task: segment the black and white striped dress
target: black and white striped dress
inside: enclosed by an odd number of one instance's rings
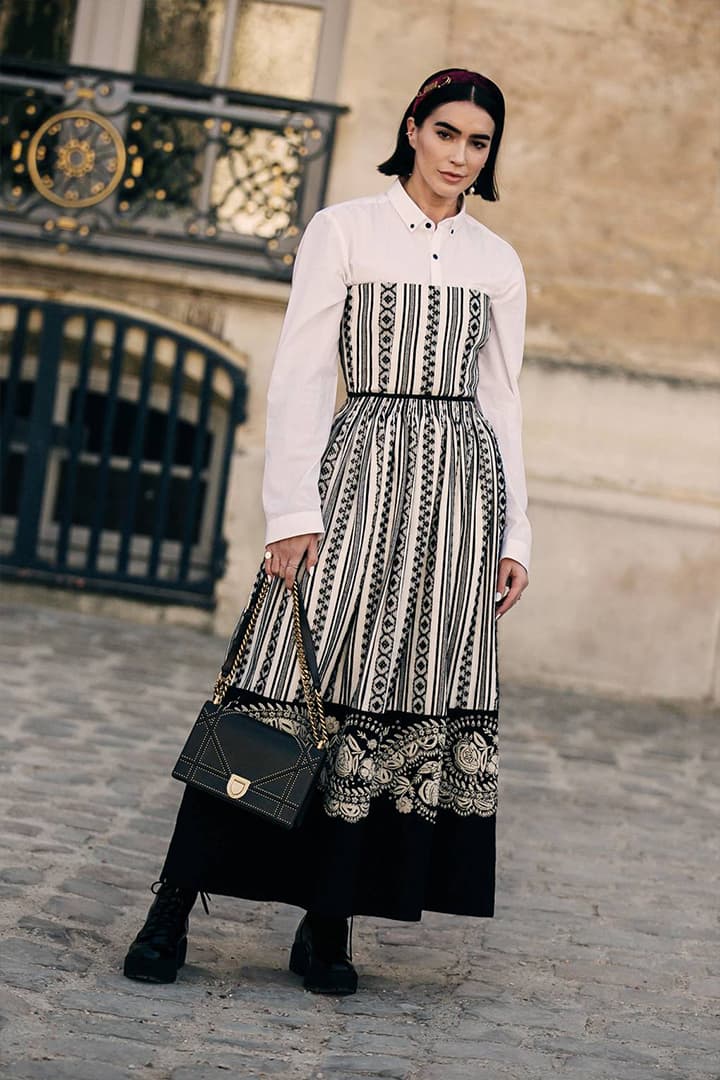
[[[498,666],[495,603],[497,572],[505,530],[507,486],[502,454],[492,425],[478,406],[479,367],[491,328],[491,295],[470,285],[378,280],[347,284],[338,331],[339,358],[349,397],[333,417],[318,464],[317,487],[324,528],[314,574],[298,573],[317,654],[321,685],[332,741],[321,789],[304,824],[291,834],[187,788],[164,872],[173,880],[213,892],[285,902],[337,914],[370,914],[413,921],[425,910],[491,916],[494,910],[496,817],[498,789]],[[275,578],[261,611],[235,685],[235,694],[263,720],[268,700],[287,702],[286,722],[303,725],[305,709],[292,626],[292,599],[283,582]]]

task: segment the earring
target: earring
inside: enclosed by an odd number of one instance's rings
[[[482,166],[473,184],[469,190],[470,195],[477,195],[477,182],[479,178],[479,174],[483,171],[484,166]]]

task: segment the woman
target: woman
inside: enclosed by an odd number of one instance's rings
[[[290,903],[305,909],[291,952],[291,967],[314,992],[353,993],[358,979],[348,948],[348,917],[363,914],[416,922],[424,910],[489,917],[494,914],[498,725],[497,620],[516,603],[527,585],[531,539],[521,441],[521,409],[517,380],[522,360],[526,298],[522,266],[512,247],[465,211],[468,193],[496,200],[495,165],[504,126],[504,99],[497,85],[475,72],[452,68],[431,75],[404,113],[395,151],[379,170],[396,178],[385,193],[326,207],[311,219],[298,249],[292,291],[269,385],[263,498],[267,524],[264,564],[257,573],[273,579],[232,692],[247,705],[271,698],[302,708],[304,702],[293,638],[290,590],[298,576],[313,634],[325,708],[333,737],[322,783],[300,828],[286,831],[187,786],[153,906],[125,961],[127,976],[171,982],[184,959],[189,912],[199,891]],[[338,353],[349,397],[334,416]]]

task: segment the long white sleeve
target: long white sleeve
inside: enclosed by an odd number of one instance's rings
[[[532,536],[531,527],[527,514],[527,491],[522,442],[522,410],[518,381],[523,359],[527,297],[525,280],[520,260],[514,252],[507,279],[491,299],[490,335],[479,356],[479,379],[476,396],[480,408],[494,430],[502,458],[506,482],[507,510],[500,556],[515,559],[529,571]]]
[[[265,461],[262,495],[266,524],[265,543],[305,533],[324,533],[318,484],[321,456],[327,444],[334,411],[337,387],[340,325],[347,291],[347,257],[342,237],[336,224],[325,211],[318,211],[308,224],[297,251],[290,296],[268,386],[265,441]]]

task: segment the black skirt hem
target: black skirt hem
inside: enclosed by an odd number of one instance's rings
[[[175,827],[160,877],[182,887],[246,900],[284,903],[334,916],[362,915],[406,922],[419,922],[424,911],[475,917],[494,917],[496,816],[462,818],[447,810],[439,810],[434,825],[413,814],[398,814],[389,798],[376,799],[367,818],[353,823],[331,818],[324,812],[322,793],[316,790],[301,826],[288,831],[188,785],[184,791]]]
[[[340,910],[336,905],[324,903],[298,893],[269,893],[260,889],[245,889],[241,895],[234,891],[227,891],[227,886],[219,882],[216,888],[211,880],[205,880],[201,883],[187,878],[180,879],[174,874],[171,879],[163,872],[161,880],[166,880],[179,887],[218,896],[226,896],[253,902],[280,903],[306,910],[312,909],[328,916],[343,917],[371,917],[403,922],[420,922],[426,912],[467,917],[494,918],[494,906],[486,910],[471,910],[458,906],[451,909],[442,905],[434,906],[430,904],[419,909],[389,908],[385,905],[363,903],[351,905],[353,910],[347,910],[344,904]]]

